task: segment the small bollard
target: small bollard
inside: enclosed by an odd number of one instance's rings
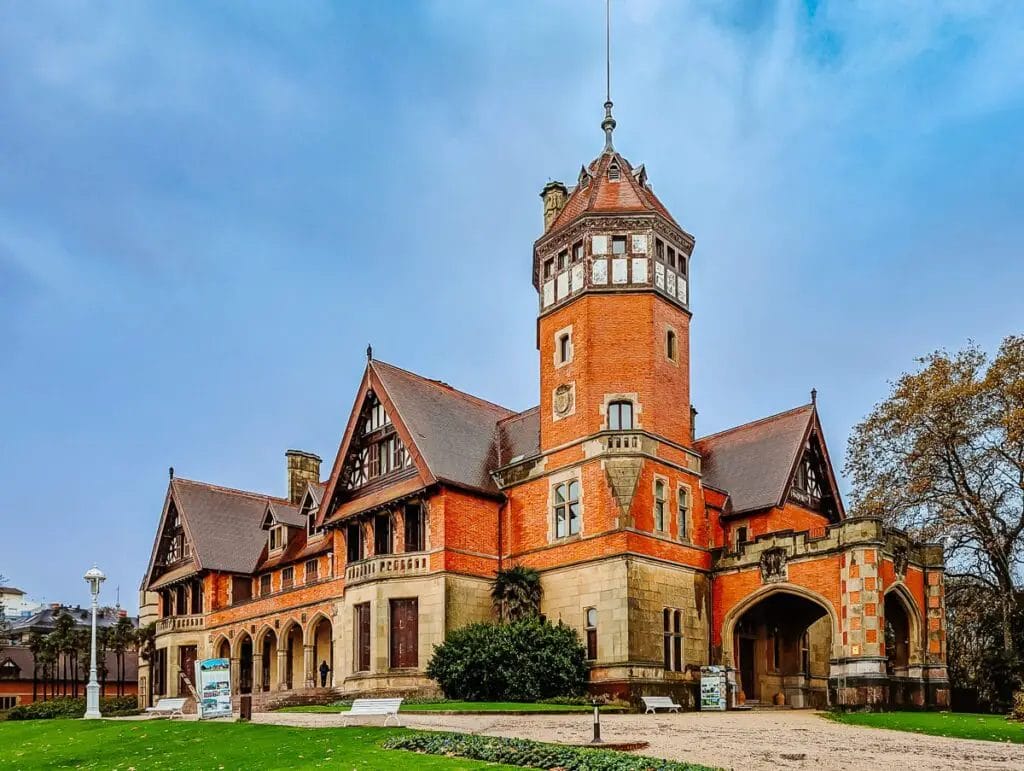
[[[252,715],[252,699],[251,695],[245,694],[240,696],[240,708],[239,721],[251,721]]]
[[[596,698],[592,699],[592,703],[594,710],[593,735],[592,744],[597,744],[602,743],[600,725],[599,701]]]

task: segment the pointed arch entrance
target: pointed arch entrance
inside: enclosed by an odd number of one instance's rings
[[[303,630],[297,622],[293,622],[282,632],[281,643],[281,648],[284,652],[283,687],[289,689],[301,688],[305,687],[303,638]]]
[[[314,681],[318,687],[334,687],[333,626],[327,617],[321,615],[314,619],[310,627],[309,637],[313,650]],[[322,667],[327,664],[326,670]]]
[[[259,647],[260,655],[260,676],[259,680],[261,691],[275,691],[280,689],[277,663],[278,653],[278,640],[277,635],[273,629],[267,628],[260,639]]]
[[[751,595],[727,614],[723,627],[723,660],[737,670],[737,688],[742,691],[747,703],[771,704],[781,694],[788,706],[825,706],[828,702],[828,684],[830,665],[837,636],[837,620],[835,612],[828,600],[801,587],[787,584],[766,587]]]
[[[254,648],[251,636],[246,632],[242,632],[236,643],[236,647],[239,670],[238,681],[238,688],[240,694],[251,694],[253,689],[254,663]]]

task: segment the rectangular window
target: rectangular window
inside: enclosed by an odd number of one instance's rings
[[[571,339],[569,333],[562,333],[558,339],[558,359],[559,363],[567,363],[571,358]]]
[[[202,582],[197,580],[192,582],[190,588],[191,610],[191,614],[201,614],[203,611],[203,587]]]
[[[597,612],[596,608],[587,608],[585,611],[586,653],[587,660],[593,661],[597,659]]]
[[[746,526],[741,526],[736,528],[735,533],[735,542],[734,547],[737,548],[742,544],[747,543],[748,534],[748,530]]]
[[[633,406],[632,402],[626,401],[611,402],[608,406],[608,430],[633,430]]]
[[[568,258],[569,254],[568,250],[562,250],[558,255],[557,262],[559,272],[563,270],[568,266]]]
[[[419,552],[426,550],[425,514],[421,503],[405,505],[405,552]]]
[[[667,263],[673,270],[676,266],[676,252],[672,247],[668,247],[667,252]]]
[[[318,579],[319,569],[319,562],[315,559],[305,562],[305,583],[312,583]]]
[[[683,672],[683,646],[682,623],[682,610],[666,608],[663,611],[663,640],[664,666],[666,671]]]
[[[272,589],[271,578],[271,574],[267,574],[260,576],[260,592],[261,596],[270,594]]]
[[[612,236],[612,254],[621,255],[626,253],[626,245],[627,241],[626,236]]]
[[[572,263],[582,262],[584,254],[583,246],[583,242],[579,241],[573,245],[572,250]]]
[[[545,261],[543,265],[543,273],[544,279],[551,279],[554,274],[554,258]]]
[[[659,260],[664,261],[665,251],[665,243],[659,238],[655,238],[655,257]]]
[[[355,645],[354,658],[354,671],[359,672],[369,671],[371,666],[371,650],[370,643],[371,628],[370,603],[366,602],[354,606],[354,620],[355,630],[354,641]]]
[[[283,526],[278,525],[271,528],[269,539],[269,547],[271,551],[282,549],[284,547],[286,540],[286,532]]]
[[[689,492],[688,488],[681,486],[678,489],[678,520],[679,538],[682,540],[689,540],[689,523],[690,515]]]
[[[392,553],[392,537],[391,518],[389,514],[375,516],[374,523],[374,546],[376,555],[384,555]]]
[[[654,527],[656,531],[664,531],[666,522],[666,485],[664,481],[659,479],[655,481],[654,496]]]
[[[236,576],[232,578],[231,590],[232,592],[232,603],[235,604],[247,601],[252,599],[252,583],[250,579]]]
[[[17,696],[2,696],[0,699],[0,710],[6,710],[11,709],[17,705]]]
[[[291,565],[282,569],[282,589],[290,589],[294,584],[294,569]]]
[[[407,599],[390,599],[390,668],[418,668],[418,599],[414,598]]]
[[[554,504],[555,534],[556,538],[562,538],[580,533],[581,524],[579,510],[579,482],[574,480],[568,482],[557,484],[554,489]]]
[[[348,564],[362,560],[364,555],[363,536],[362,526],[357,523],[350,523],[346,529],[346,556]]]

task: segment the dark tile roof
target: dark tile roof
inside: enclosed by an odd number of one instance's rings
[[[533,456],[540,452],[540,441],[539,406],[503,419],[498,424],[497,428],[498,458],[498,467],[509,464],[515,459]]]
[[[0,587],[0,594],[10,594],[25,595],[26,593],[18,588],[11,586],[5,585]]]
[[[297,527],[304,528],[306,524],[305,519],[301,514],[299,506],[279,501],[270,501],[268,506],[277,522],[292,527]]]
[[[262,521],[269,501],[286,505],[285,501],[265,495],[226,488],[176,477],[171,483],[180,514],[201,568],[229,572],[252,573],[266,544],[267,534],[262,528]]]
[[[498,492],[490,473],[497,465],[496,427],[499,421],[513,415],[513,411],[457,390],[443,382],[426,378],[374,359],[370,365],[395,408],[401,421],[409,431],[430,472],[436,479],[487,492]]]
[[[63,614],[69,615],[75,622],[77,626],[84,627],[91,626],[91,609],[80,606],[68,606],[62,605],[55,607],[49,605],[42,608],[30,616],[13,620],[10,626],[12,632],[17,633],[28,632],[34,630],[45,633],[55,626],[57,618]],[[117,608],[102,607],[97,610],[97,627],[104,627],[114,626],[120,617]],[[128,616],[134,627],[138,627],[138,618]]]
[[[699,439],[696,444],[703,457],[703,483],[728,493],[730,501],[730,513],[739,513],[772,507],[780,504],[807,432],[814,417],[814,405],[807,405]]]
[[[308,492],[312,495],[315,505],[319,506],[322,502],[327,483],[323,482],[324,483],[310,483],[308,487]]]

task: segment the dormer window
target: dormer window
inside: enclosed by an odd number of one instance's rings
[[[324,532],[322,527],[317,527],[316,524],[318,509],[314,507],[307,514],[307,537],[315,537],[320,535]]]
[[[608,429],[614,431],[620,430],[625,431],[633,429],[633,404],[629,401],[616,401],[609,404],[607,414]]]
[[[608,177],[609,181],[618,181],[620,178],[620,169],[619,165],[615,161],[609,165],[608,170]]]
[[[287,535],[286,528],[281,525],[274,525],[269,532],[269,548],[271,552],[283,549],[287,541]]]

